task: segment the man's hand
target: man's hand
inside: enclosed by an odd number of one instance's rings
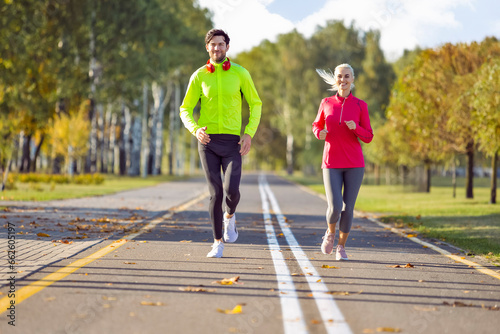
[[[242,156],[247,154],[250,150],[251,146],[251,141],[252,139],[250,135],[246,134],[244,134],[241,138],[240,143],[239,141],[240,146],[241,144],[240,153]]]
[[[325,140],[327,135],[328,131],[324,129],[325,130],[321,130],[319,133],[319,139],[321,140]]]
[[[196,137],[200,143],[205,145],[209,143],[210,141],[210,136],[204,131],[207,129],[206,125],[205,127],[199,128],[196,132]]]

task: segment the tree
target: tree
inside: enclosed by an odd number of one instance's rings
[[[496,203],[497,173],[497,167],[498,156],[500,149],[500,97],[498,93],[500,90],[500,58],[494,57],[483,64],[477,75],[478,80],[474,85],[472,93],[474,97],[472,104],[474,108],[472,112],[472,125],[475,130],[476,136],[480,149],[492,158],[491,168],[492,168],[491,180],[490,203]]]

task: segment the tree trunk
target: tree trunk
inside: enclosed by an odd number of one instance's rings
[[[165,89],[156,83],[152,83],[152,90],[154,101],[155,117],[155,121],[153,125],[154,130],[152,132],[155,134],[154,139],[155,142],[153,146],[154,150],[152,153],[153,157],[152,168],[152,174],[157,175],[161,174],[161,166],[163,151],[163,127],[165,107],[170,99],[171,91],[169,83],[166,92]]]
[[[96,111],[96,88],[98,80],[96,51],[95,42],[96,11],[93,8],[91,15],[89,43],[89,50],[90,56],[89,69],[90,91],[90,97],[89,95],[90,102],[89,119],[91,126],[91,132],[89,138],[89,150],[86,162],[85,172],[89,173],[93,173],[97,172],[97,134]]]
[[[180,117],[176,117],[179,113],[181,94],[180,82],[173,84],[174,97],[171,101],[171,108],[169,118],[169,151],[168,155],[169,171],[169,175],[174,175],[174,160],[177,160],[177,155],[178,153],[176,148],[178,140],[175,140],[178,136],[179,131],[177,131],[179,127],[175,125],[178,118],[180,121]]]
[[[473,192],[473,182],[474,174],[473,176],[474,160],[474,141],[470,141],[467,145],[466,152],[467,158],[466,179],[466,198],[470,199],[474,199]]]
[[[30,153],[31,139],[32,135],[31,134],[29,135],[23,135],[22,138],[22,155],[21,159],[20,172],[24,172],[28,173],[30,171],[31,159]]]
[[[102,150],[101,173],[108,173],[110,166],[109,161],[110,163],[110,135],[111,127],[112,111],[112,107],[111,103],[108,103],[106,110],[104,121],[103,140],[102,138],[103,144]]]
[[[8,179],[8,175],[11,168],[13,159],[12,158],[12,153],[11,156],[8,161],[5,168],[3,177],[2,182],[1,191],[4,191],[5,187],[6,189],[6,184]]]
[[[117,145],[116,138],[116,127],[118,118],[116,113],[113,113],[111,116],[109,139],[110,144],[109,155],[109,164],[111,169],[111,173],[113,173],[114,174],[117,169],[115,165],[116,161],[120,161],[116,157],[120,156],[119,155],[119,149]]]
[[[497,172],[498,164],[497,166],[498,156],[498,151],[493,155],[492,160],[492,165],[491,184],[490,204],[496,204],[496,199],[497,179]]]
[[[90,104],[89,114],[88,116],[91,127],[89,138],[89,148],[86,160],[85,173],[95,173],[97,170],[97,122],[95,102],[92,98]]]
[[[425,169],[426,187],[426,192],[429,193],[430,193],[431,189],[431,166],[430,162],[427,162],[425,165]]]
[[[130,143],[130,139],[131,117],[129,108],[125,105],[123,105],[122,110],[123,113],[122,118],[122,129],[120,145],[120,175],[126,175],[128,171],[129,165]]]
[[[100,173],[106,173],[107,171],[106,162],[105,164],[106,149],[107,149],[105,144],[106,140],[107,142],[105,133],[106,125],[105,118],[104,107],[101,103],[98,108],[98,139],[99,161],[99,169]]]
[[[456,197],[457,179],[457,177],[456,179],[457,173],[455,157],[453,157],[452,164],[452,180],[453,194],[453,198],[457,198]]]
[[[140,167],[142,135],[142,124],[141,126],[142,121],[141,116],[138,115],[133,118],[133,121],[131,131],[131,136],[132,142],[130,156],[130,162],[129,175],[136,176],[140,176]]]
[[[31,166],[30,170],[33,172],[36,172],[36,165],[41,149],[41,147],[44,141],[45,137],[46,136],[42,134],[39,142],[36,148],[33,160]]]
[[[143,102],[142,125],[142,135],[141,150],[142,148],[141,157],[141,175],[143,178],[147,178],[149,154],[148,135],[148,112],[149,108],[148,99],[148,85],[145,83],[143,83]]]

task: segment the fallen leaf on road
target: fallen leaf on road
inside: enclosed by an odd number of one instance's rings
[[[417,237],[417,234],[407,234],[407,236],[408,238]]]
[[[103,301],[104,300],[106,300],[113,301],[118,299],[115,297],[102,296]]]
[[[188,286],[183,288],[180,287],[179,290],[189,292],[214,292],[217,290],[215,289],[207,289],[201,286],[199,287]]]
[[[44,233],[41,232],[36,235],[39,237],[50,237],[50,235],[45,233]]]
[[[387,327],[379,327],[375,330],[378,332],[394,332],[398,333],[401,332],[401,329],[397,328]]]
[[[53,240],[50,242],[56,243],[69,244],[73,243],[73,241],[65,240]]]
[[[451,304],[445,301],[444,303],[443,301],[443,305],[455,307],[473,307],[476,305],[470,304],[466,304],[462,302],[456,301]]]
[[[433,311],[437,311],[437,308],[435,307],[426,307],[418,306],[414,306],[414,309],[418,311],[422,311],[426,312]]]
[[[142,300],[141,305],[148,306],[162,306],[165,304],[161,302],[153,302],[143,301]]]
[[[414,265],[410,264],[412,263],[408,263],[404,266],[398,265],[387,266],[387,267],[396,268],[414,268]]]
[[[322,268],[333,269],[339,269],[339,267],[332,266],[326,265],[322,265]]]
[[[332,291],[326,292],[326,294],[337,295],[353,295],[360,294],[364,291],[361,290],[360,291],[355,293],[351,293],[347,291]]]
[[[232,310],[224,309],[217,308],[217,312],[223,313],[226,314],[237,314],[242,313],[242,308],[243,304],[237,304]]]
[[[179,242],[184,243],[189,243],[193,241],[191,240],[182,240]]]
[[[497,305],[492,306],[488,306],[482,305],[483,310],[484,309],[498,311],[500,310],[500,307]]]
[[[124,264],[137,264],[134,262],[124,262]]]
[[[237,283],[240,277],[241,276],[234,276],[236,277],[228,278],[224,278],[224,279],[220,281],[215,281],[211,283],[213,284],[230,285],[235,284]]]

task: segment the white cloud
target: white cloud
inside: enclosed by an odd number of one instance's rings
[[[279,35],[291,31],[294,27],[292,23],[279,15],[270,13],[266,8],[273,0],[199,0],[200,6],[210,8],[214,13],[213,19],[215,27],[225,30],[231,38],[229,55],[249,50],[260,43],[263,39],[268,39],[272,40]]]
[[[365,31],[371,29],[381,30],[381,47],[389,60],[394,60],[402,54],[405,49],[412,49],[417,46],[426,47],[432,47],[465,36],[464,32],[471,31],[469,27],[463,25],[469,21],[460,22],[457,17],[457,12],[474,15],[476,19],[482,15],[476,12],[480,9],[485,13],[485,5],[484,0],[357,0],[350,1],[340,0],[327,0],[322,9],[304,18],[295,24],[279,15],[270,13],[266,7],[275,0],[199,0],[200,5],[212,9],[215,13],[213,19],[216,26],[226,30],[232,38],[230,52],[234,54],[251,49],[265,39],[274,40],[277,35],[289,32],[295,28],[308,38],[315,32],[318,26],[324,26],[328,20],[343,20],[345,24],[350,25],[353,21],[356,28]],[[500,21],[494,20],[486,33],[500,35]]]

